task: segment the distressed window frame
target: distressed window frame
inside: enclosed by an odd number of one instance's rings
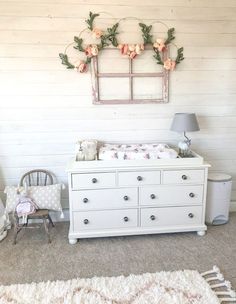
[[[128,59],[129,68],[129,72],[123,73],[100,73],[98,66],[99,56],[92,57],[91,68],[92,83],[93,103],[98,105],[103,104],[131,104],[154,103],[168,103],[168,97],[169,71],[163,68],[161,72],[153,72],[147,73],[149,72],[141,73],[133,72],[133,61],[138,59],[133,60],[129,58]],[[100,96],[100,90],[99,79],[102,78],[129,78],[129,92],[130,98],[126,99],[101,99]],[[133,89],[133,78],[138,77],[153,77],[162,78],[162,98],[149,98],[141,99],[143,98],[138,99],[134,98]],[[167,58],[168,50],[163,53],[163,59]],[[106,50],[119,51],[115,48],[111,48]]]

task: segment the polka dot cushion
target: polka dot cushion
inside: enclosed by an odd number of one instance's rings
[[[62,211],[61,200],[61,194],[62,184],[53,184],[55,185],[41,186],[34,186],[28,187],[28,196],[33,199],[39,208],[40,209],[47,209],[57,211]],[[4,191],[7,195],[6,205],[6,209],[8,213],[14,211],[17,201],[17,196],[18,198],[17,191],[18,187],[12,186],[7,186]]]

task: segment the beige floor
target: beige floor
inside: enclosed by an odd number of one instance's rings
[[[139,274],[146,272],[154,272],[162,270],[193,269],[197,269],[203,271],[210,269],[214,264],[220,267],[226,278],[232,282],[234,289],[236,289],[236,213],[232,213],[229,224],[221,226],[209,227],[207,235],[203,237],[199,237],[194,233],[187,233],[123,237],[92,239],[88,239],[82,240],[75,245],[69,245],[67,240],[68,228],[68,223],[57,223],[52,232],[53,242],[49,245],[47,244],[43,229],[29,229],[20,234],[17,246],[12,245],[12,230],[6,239],[0,243],[0,284],[22,283],[35,281],[63,279],[64,280],[79,277],[108,276],[127,275],[131,273]]]

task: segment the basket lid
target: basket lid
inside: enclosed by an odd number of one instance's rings
[[[218,173],[214,172],[216,173],[209,173],[208,177],[208,181],[219,182],[224,182],[231,181],[232,179],[232,177],[230,175],[222,173]]]

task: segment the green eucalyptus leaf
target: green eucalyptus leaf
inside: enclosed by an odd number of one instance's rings
[[[99,14],[93,14],[90,10],[89,14],[89,18],[84,21],[88,24],[88,27],[92,32],[93,28],[93,23],[95,18],[99,16]]]
[[[68,56],[66,54],[60,53],[59,56],[62,62],[62,64],[67,66],[67,69],[73,69],[75,66],[70,63],[68,59]]]
[[[143,23],[139,23],[140,28],[141,26],[142,35],[144,43],[145,44],[152,44],[152,37],[154,37],[150,34],[151,28],[152,30],[152,25],[148,26],[147,25]]]
[[[76,36],[74,36],[74,42],[78,45],[74,46],[74,48],[80,50],[78,51],[84,52],[84,49],[82,45],[83,41],[83,39]]]

